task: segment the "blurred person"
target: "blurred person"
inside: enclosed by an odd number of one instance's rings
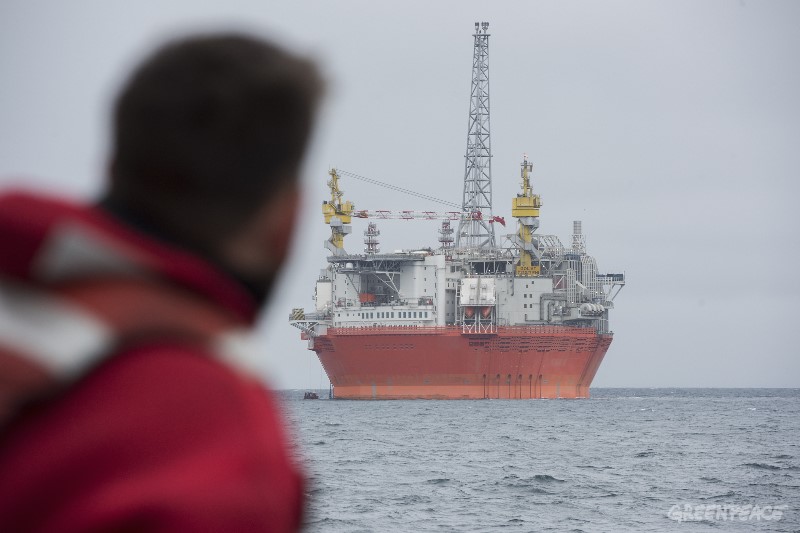
[[[237,34],[196,35],[166,44],[140,65],[123,87],[114,107],[108,190],[96,205],[77,205],[64,200],[22,191],[0,194],[0,531],[296,531],[301,527],[304,482],[292,455],[276,400],[251,369],[253,354],[241,349],[241,339],[252,326],[288,250],[298,203],[298,175],[324,85],[314,64],[255,37]]]

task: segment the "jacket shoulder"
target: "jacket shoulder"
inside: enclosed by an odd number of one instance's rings
[[[0,518],[11,509],[16,516],[39,516],[35,509],[46,508],[60,510],[45,518],[52,524],[70,524],[87,529],[125,527],[142,519],[152,530],[202,530],[227,529],[292,531],[299,526],[302,496],[301,478],[292,457],[275,396],[258,382],[220,362],[202,348],[161,343],[127,350],[113,356],[86,377],[63,397],[16,429],[0,453],[0,468],[5,472],[0,486]]]

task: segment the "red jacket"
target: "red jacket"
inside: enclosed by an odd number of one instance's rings
[[[248,355],[231,348],[253,323],[257,307],[244,289],[204,261],[131,230],[97,210],[25,194],[0,195],[0,531],[80,532],[85,531],[298,531],[302,512],[302,479],[292,458],[275,398],[249,371]]]

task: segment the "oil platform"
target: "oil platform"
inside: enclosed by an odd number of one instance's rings
[[[445,213],[404,211],[400,212],[357,210],[352,202],[344,200],[340,185],[341,176],[363,177],[333,168],[329,173],[330,199],[322,203],[322,214],[332,233],[324,245],[331,252],[316,282],[313,310],[294,309],[289,320],[320,359],[337,399],[483,399],[584,398],[613,338],[608,319],[615,298],[626,282],[624,274],[600,274],[595,259],[588,254],[580,220],[573,223],[572,241],[566,246],[557,236],[537,234],[542,203],[532,184],[532,165],[525,156],[520,165],[520,190],[511,201],[511,215],[516,221],[516,232],[498,240],[495,231],[506,219],[493,215],[489,94],[489,23],[475,23],[469,118],[462,199],[456,210]],[[380,253],[380,232],[375,221],[390,218],[441,220],[437,247]],[[364,232],[364,253],[351,254],[345,250],[345,237],[352,233],[352,219],[370,219]]]

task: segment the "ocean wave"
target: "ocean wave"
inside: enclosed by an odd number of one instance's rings
[[[565,480],[556,478],[550,475],[542,474],[536,474],[538,475],[534,475],[532,479],[542,482],[565,482]]]
[[[720,494],[703,498],[700,499],[705,500],[710,500],[712,501],[722,499],[728,499],[741,495],[737,492],[732,490],[722,494]]]
[[[741,466],[745,466],[754,468],[767,470],[774,471],[783,469],[780,466],[763,463],[746,463]]]

